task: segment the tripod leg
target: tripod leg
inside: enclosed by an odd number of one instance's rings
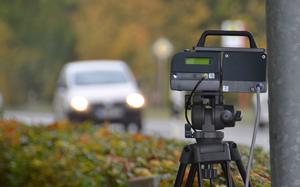
[[[212,187],[214,185],[213,178],[212,177],[214,176],[210,176],[209,179],[210,184],[209,182],[210,185],[208,186]],[[213,164],[209,164],[208,166],[207,164],[208,169],[213,169]]]
[[[194,182],[195,175],[197,171],[197,166],[196,164],[192,164],[190,168],[189,175],[188,173],[188,178],[186,182],[186,187],[192,187]]]
[[[213,179],[215,178],[215,174],[213,164],[209,163],[211,164],[206,163],[205,165],[204,163],[204,174],[203,178],[208,179],[209,179],[209,186],[211,187],[215,184],[214,183]]]
[[[238,168],[240,174],[242,178],[244,183],[245,183],[246,179],[246,170],[242,162],[240,153],[238,149],[237,144],[233,142],[227,142],[230,146],[230,153],[233,161],[235,161]],[[247,187],[252,187],[251,182],[250,180],[249,182],[249,186]]]
[[[183,180],[185,172],[187,165],[188,164],[183,164],[181,163],[178,170],[175,182],[174,187],[181,187]]]
[[[230,161],[226,161],[227,176],[228,185],[229,187],[233,187],[233,182],[231,174],[230,163]]]
[[[241,159],[237,159],[236,161],[236,165],[237,165],[239,171],[244,183],[245,183],[246,179],[246,170],[243,164]],[[251,182],[250,180],[249,185],[248,187],[252,187]]]
[[[235,184],[231,175],[230,166],[230,162],[228,161],[221,163],[222,169],[224,173],[226,180],[227,186],[230,187],[235,187]]]
[[[201,163],[197,163],[197,169],[198,169],[197,173],[198,181],[198,187],[203,187],[203,181],[202,172]]]

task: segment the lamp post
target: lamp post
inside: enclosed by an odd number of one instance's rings
[[[153,54],[155,55],[156,59],[156,89],[154,97],[155,104],[158,106],[162,106],[163,105],[163,101],[164,89],[165,77],[163,76],[165,72],[165,65],[167,60],[173,52],[173,46],[171,42],[168,39],[164,38],[158,38],[154,43],[152,47]]]

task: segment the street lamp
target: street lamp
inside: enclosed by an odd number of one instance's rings
[[[157,64],[156,66],[157,68],[157,74],[155,98],[154,99],[156,105],[162,105],[162,96],[164,93],[163,91],[164,89],[163,85],[164,87],[165,78],[164,80],[163,74],[165,71],[165,65],[164,65],[166,61],[171,55],[173,52],[173,46],[171,42],[167,39],[165,38],[158,38],[154,43],[152,47],[153,54],[155,55]]]

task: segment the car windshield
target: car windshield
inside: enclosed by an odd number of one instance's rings
[[[128,81],[126,77],[123,72],[119,71],[95,71],[89,72],[91,71],[87,72],[81,72],[75,73],[75,85],[79,86],[88,85],[93,85],[112,84],[125,83]]]

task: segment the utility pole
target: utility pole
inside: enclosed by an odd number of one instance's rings
[[[299,9],[300,5],[300,0],[267,0],[267,22],[268,64],[269,98],[270,124],[270,143],[272,182],[272,187],[300,187],[300,13]]]

